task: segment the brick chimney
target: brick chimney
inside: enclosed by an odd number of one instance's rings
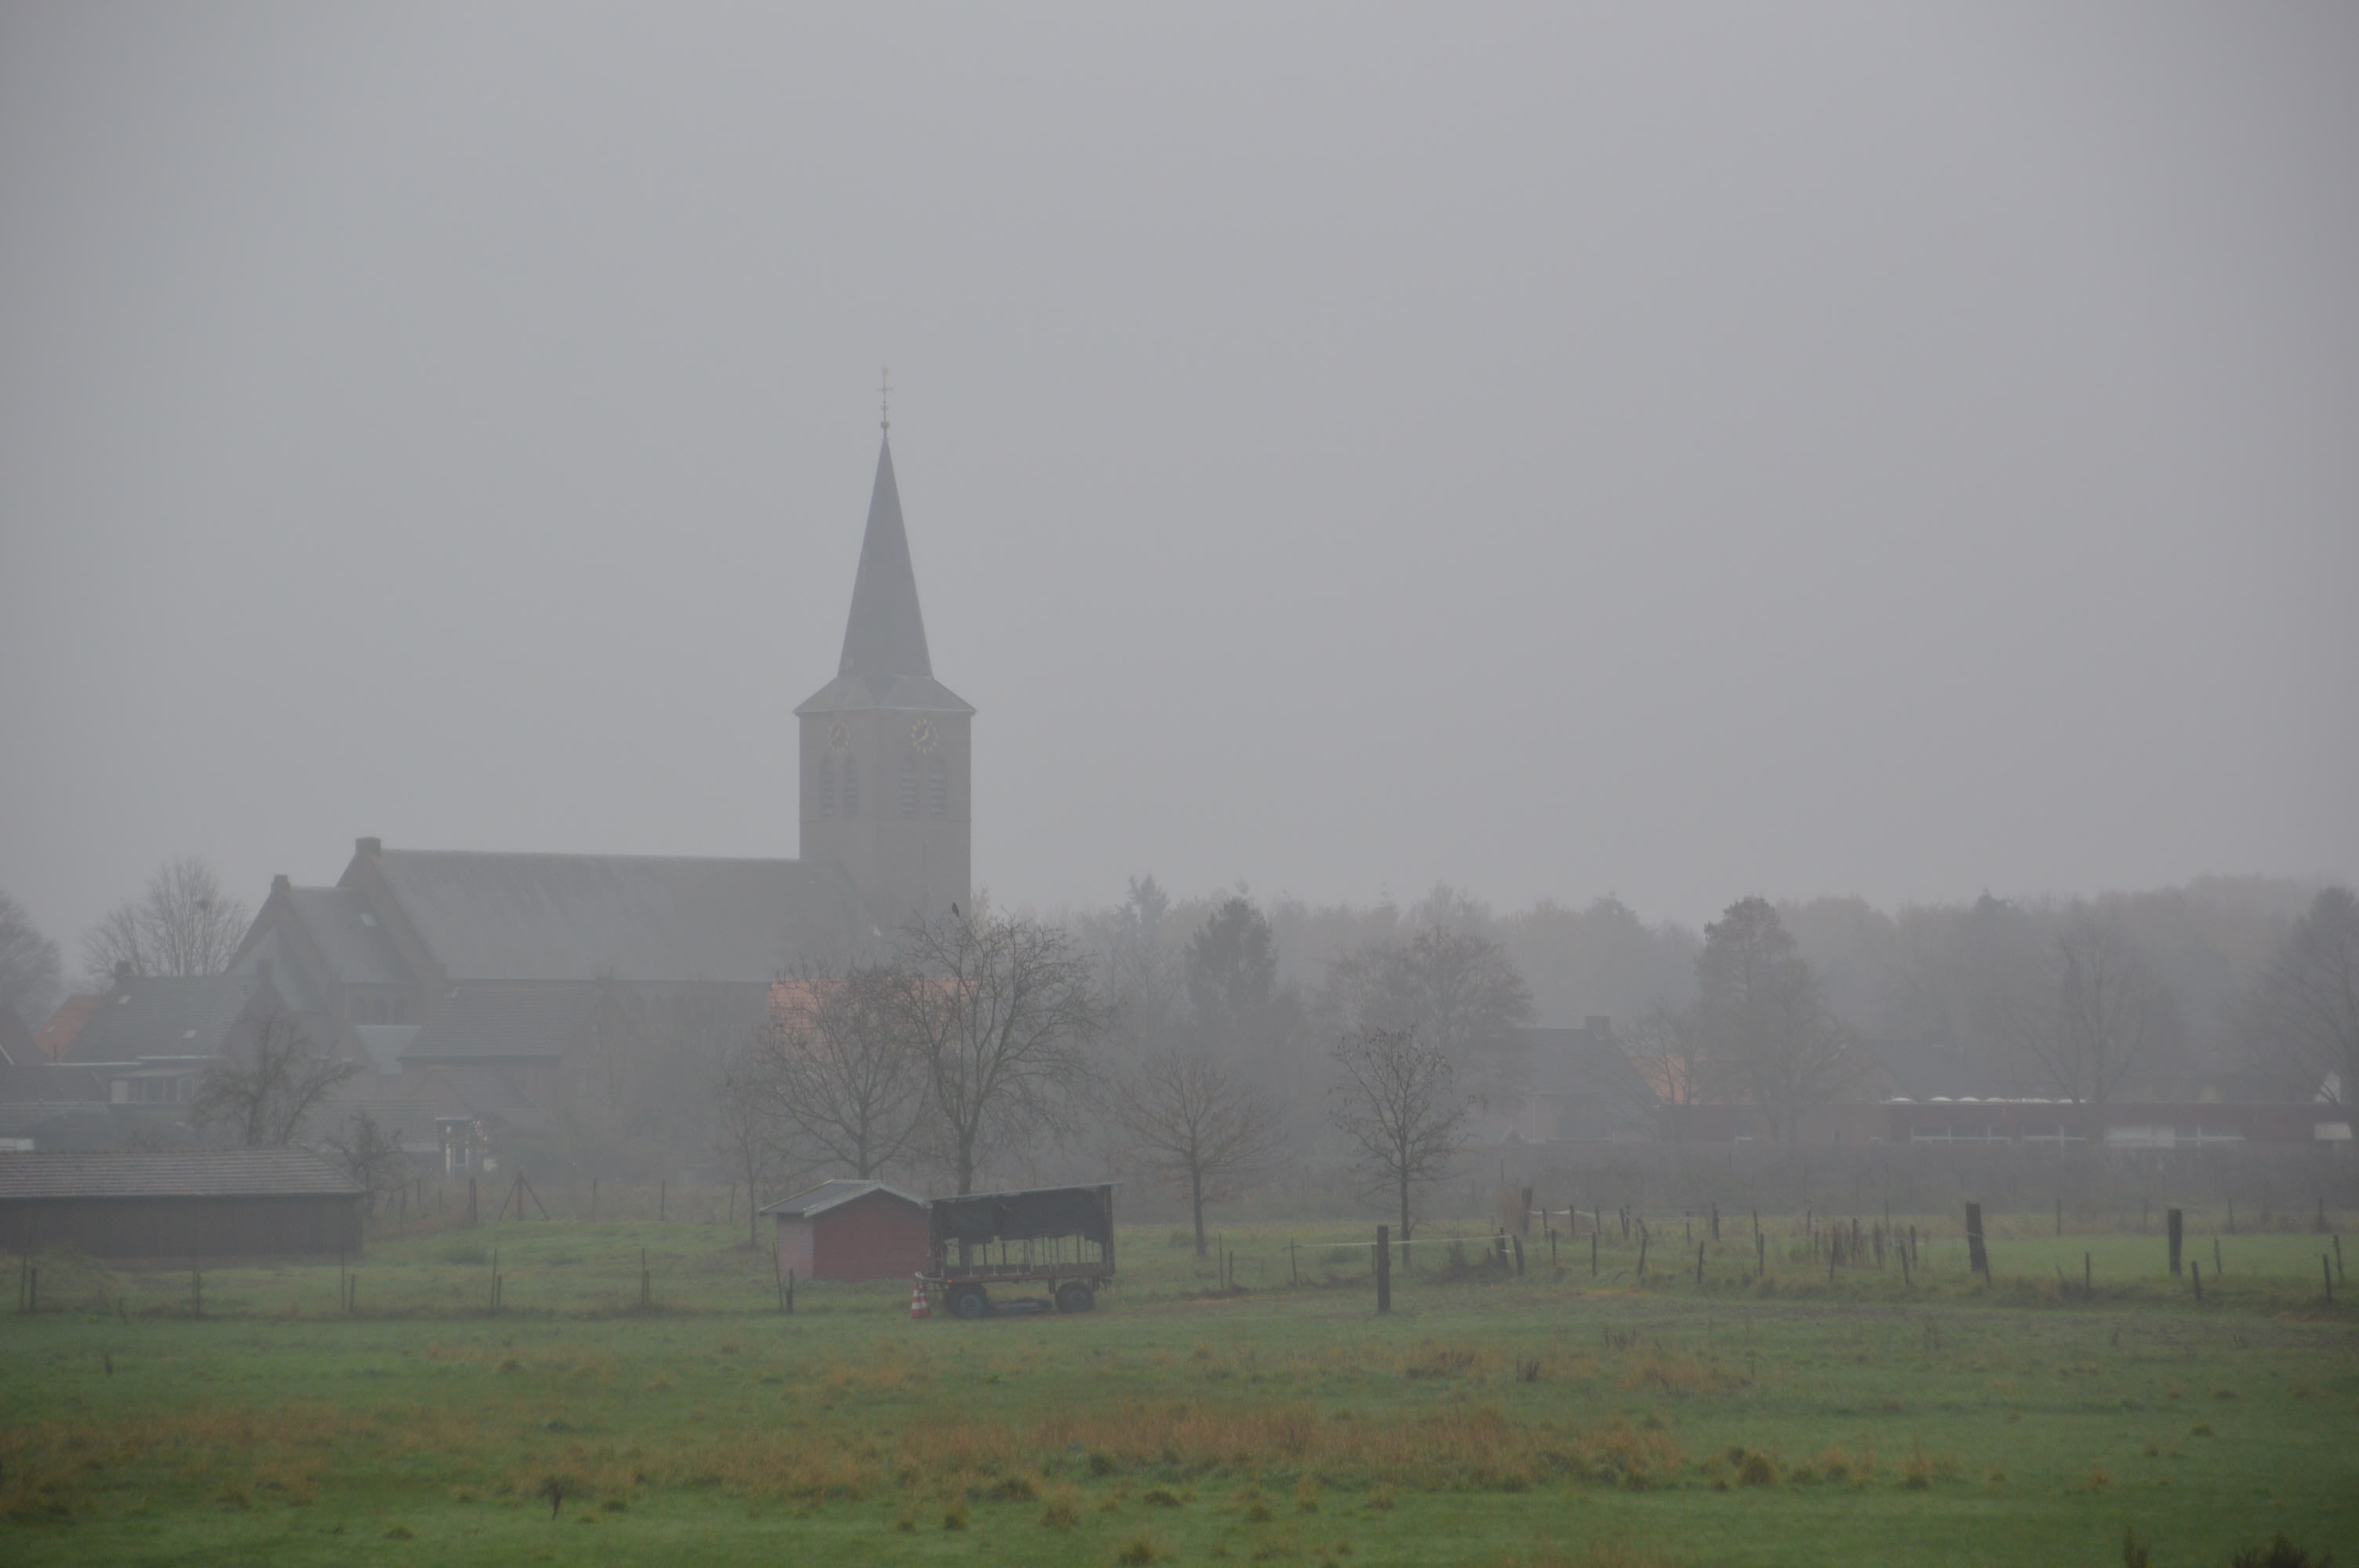
[[[383,852],[383,842],[381,837],[368,836],[355,838],[355,856],[375,858]]]

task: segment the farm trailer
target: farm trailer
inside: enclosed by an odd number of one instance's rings
[[[1113,1183],[935,1198],[929,1204],[929,1269],[919,1277],[928,1292],[940,1292],[949,1314],[972,1321],[990,1314],[992,1289],[1028,1283],[1045,1283],[1059,1312],[1086,1312],[1094,1305],[1096,1292],[1113,1283],[1115,1262]]]

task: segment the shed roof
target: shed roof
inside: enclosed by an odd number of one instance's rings
[[[830,1180],[808,1191],[764,1207],[758,1213],[767,1216],[810,1218],[854,1200],[879,1192],[922,1209],[928,1201],[877,1181],[838,1178]]]
[[[192,1150],[163,1152],[141,1151],[0,1153],[0,1201],[119,1197],[358,1196],[364,1189],[322,1156],[307,1149]]]

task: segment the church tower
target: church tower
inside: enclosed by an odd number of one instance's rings
[[[837,676],[799,707],[800,759],[800,858],[839,863],[848,871],[870,921],[887,933],[912,916],[933,918],[969,905],[971,866],[971,707],[933,677],[890,451],[888,431],[880,453]]]

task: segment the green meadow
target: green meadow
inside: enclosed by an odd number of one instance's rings
[[[512,1220],[379,1241],[351,1266],[114,1271],[67,1258],[5,1260],[16,1312],[0,1319],[0,1560],[11,1563],[2119,1563],[2131,1530],[2160,1565],[2220,1564],[2281,1534],[2316,1557],[2359,1563],[2359,1313],[2320,1277],[2328,1235],[2220,1233],[2221,1217],[2193,1216],[2186,1258],[2204,1270],[2204,1299],[2168,1274],[2159,1234],[2055,1234],[2051,1216],[1994,1217],[1990,1283],[1969,1276],[1956,1217],[1919,1217],[1921,1263],[1904,1281],[1895,1255],[1830,1271],[1793,1216],[1770,1220],[1760,1278],[1749,1221],[1725,1217],[1697,1279],[1697,1222],[1653,1220],[1645,1274],[1609,1212],[1609,1245],[1527,1239],[1523,1272],[1498,1265],[1473,1224],[1426,1230],[1384,1316],[1375,1314],[1366,1226],[1264,1224],[1227,1231],[1228,1270],[1162,1227],[1122,1232],[1120,1284],[1093,1314],[909,1322],[907,1285],[799,1285],[791,1315],[741,1225]],[[37,1263],[40,1310],[22,1311]]]

